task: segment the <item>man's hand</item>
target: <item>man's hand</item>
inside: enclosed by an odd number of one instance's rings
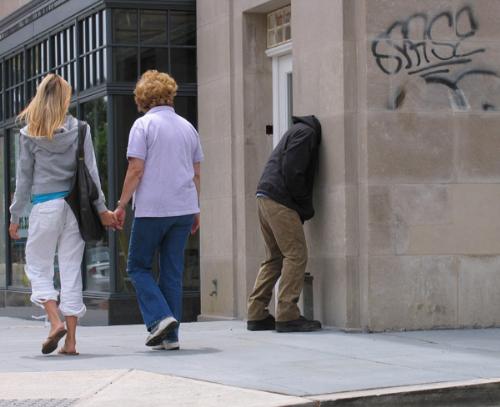
[[[195,214],[193,224],[191,230],[191,234],[193,235],[196,233],[200,226],[200,214],[198,213],[199,214]]]
[[[115,216],[114,212],[112,212],[108,210],[109,211],[102,212],[99,214],[101,221],[102,225],[106,227],[110,227],[113,229],[117,228],[118,223]]]
[[[11,238],[11,239],[16,240],[20,239],[18,232],[19,226],[19,224],[17,224],[11,223],[9,227],[9,234]]]
[[[119,206],[115,209],[114,213],[117,223],[116,227],[118,230],[122,230],[125,222],[126,216],[126,209],[121,206]]]

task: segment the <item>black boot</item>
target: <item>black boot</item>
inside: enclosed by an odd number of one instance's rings
[[[276,332],[309,332],[314,331],[321,330],[322,327],[320,322],[315,320],[309,320],[302,316],[300,316],[299,319],[288,321],[276,321]]]
[[[254,331],[274,330],[275,328],[275,319],[272,315],[268,315],[267,317],[261,320],[251,320],[247,321],[247,330]]]

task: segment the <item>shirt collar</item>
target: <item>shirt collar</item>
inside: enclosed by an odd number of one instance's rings
[[[162,106],[156,106],[148,110],[148,112],[146,112],[146,114],[153,113],[161,111],[170,111],[175,112],[174,108],[170,106],[164,105],[160,105]]]

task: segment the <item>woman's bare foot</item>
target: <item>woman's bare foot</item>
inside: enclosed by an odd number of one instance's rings
[[[60,323],[56,324],[51,324],[51,328],[48,336],[51,337],[55,335],[57,333],[61,331],[65,330],[65,326],[63,322],[61,320]]]
[[[59,354],[70,355],[76,355],[80,354],[76,351],[76,342],[77,341],[66,338],[64,346],[60,348],[58,352]]]

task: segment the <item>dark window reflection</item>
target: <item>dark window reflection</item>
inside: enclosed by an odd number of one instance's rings
[[[28,203],[24,209],[24,211],[20,218],[19,234],[20,238],[19,240],[10,240],[11,254],[11,265],[12,269],[11,284],[16,287],[29,287],[30,284],[24,270],[26,264],[25,257],[25,250],[28,233],[28,220],[32,205]],[[10,188],[11,194],[10,201],[11,204],[16,184],[16,169],[19,158],[19,131],[10,131]]]
[[[92,135],[94,149],[102,188],[107,200],[109,203],[107,165],[108,161],[107,154],[107,145],[108,141],[107,132],[107,98],[104,97],[82,104],[81,107],[83,118],[90,126]],[[85,289],[89,291],[110,291],[110,258],[109,241],[107,233],[104,240],[96,244],[87,244],[85,254],[86,278],[86,285]]]
[[[168,72],[169,68],[168,61],[168,48],[141,48],[141,74],[147,70],[151,69],[155,69],[164,72]]]
[[[170,41],[171,45],[196,45],[196,18],[195,14],[191,13],[181,12],[171,12],[170,19]]]
[[[113,50],[113,77],[115,81],[122,82],[135,82],[137,79],[138,72],[137,61],[137,48],[126,47],[114,47]]]
[[[128,44],[132,43],[134,44],[138,42],[137,29],[137,10],[119,9],[113,9],[113,22],[112,26],[113,38],[113,42],[116,43]]]
[[[171,71],[173,76],[178,83],[184,82],[191,83],[196,83],[196,49],[172,48],[171,51]]]
[[[141,12],[141,42],[148,44],[167,45],[167,13],[163,11],[154,10],[145,10]]]
[[[177,96],[174,100],[174,104],[176,113],[188,120],[196,129],[197,125],[197,98],[193,96]]]

